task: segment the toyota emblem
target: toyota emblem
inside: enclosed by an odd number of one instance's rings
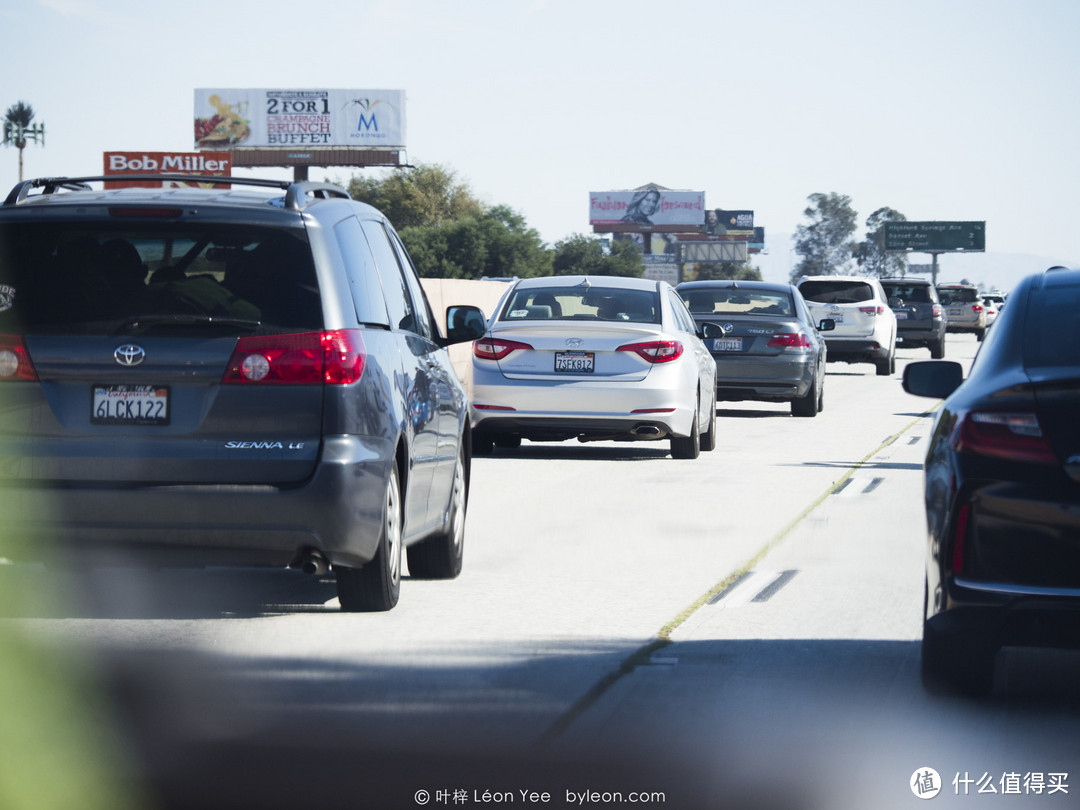
[[[143,348],[132,344],[125,344],[118,347],[114,350],[114,358],[118,364],[128,367],[136,366],[142,363],[145,358],[145,352]]]

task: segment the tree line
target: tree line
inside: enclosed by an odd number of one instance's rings
[[[421,277],[438,278],[528,277],[554,275],[604,275],[641,277],[644,269],[641,248],[631,241],[613,240],[606,244],[588,234],[573,234],[548,247],[520,213],[505,205],[484,205],[450,169],[440,165],[422,164],[378,178],[355,176],[346,185],[351,196],[382,211],[396,227]],[[698,278],[761,278],[758,269],[742,265],[700,265],[690,271]]]
[[[808,197],[809,204],[803,212],[808,224],[798,226],[794,235],[795,251],[801,258],[791,271],[792,284],[803,276],[845,274],[857,268],[860,273],[880,277],[904,275],[907,268],[907,255],[900,253],[886,253],[884,245],[884,232],[886,222],[907,221],[904,215],[890,207],[877,208],[865,221],[866,233],[865,239],[861,241],[855,239],[858,215],[849,196],[834,193],[814,193]]]

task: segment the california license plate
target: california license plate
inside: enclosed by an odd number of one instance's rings
[[[717,338],[713,340],[712,351],[719,352],[736,352],[742,350],[742,337],[727,337],[723,338]]]
[[[588,352],[568,351],[555,353],[554,368],[555,372],[588,373],[594,373],[594,352]]]
[[[169,424],[169,388],[164,386],[144,385],[93,385],[92,394],[91,423],[101,425],[159,426]]]

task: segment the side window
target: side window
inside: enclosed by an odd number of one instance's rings
[[[414,265],[399,237],[392,229],[387,229],[397,253],[402,270],[413,301],[418,333],[433,341],[437,336],[434,321],[426,295],[420,282]]]
[[[370,248],[359,221],[354,217],[349,217],[336,225],[334,231],[347,273],[351,294],[359,323],[389,325],[386,305]]]
[[[409,293],[397,258],[383,226],[378,221],[366,220],[360,223],[368,239],[382,285],[392,327],[413,332],[417,331],[415,315]]]

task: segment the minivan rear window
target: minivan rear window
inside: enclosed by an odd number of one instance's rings
[[[799,290],[807,301],[825,304],[846,304],[870,301],[874,299],[873,289],[868,283],[857,281],[808,280],[799,285]]]
[[[64,222],[12,223],[0,226],[0,332],[104,335],[123,334],[127,328],[167,327],[219,329],[225,323],[246,323],[261,331],[297,331],[322,329],[322,307],[310,248],[303,230],[240,225],[126,222],[78,224]]]

